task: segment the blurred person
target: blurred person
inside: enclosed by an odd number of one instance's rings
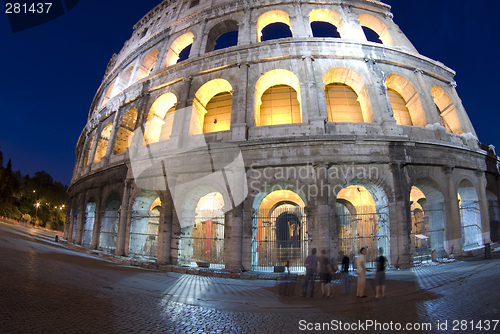
[[[307,291],[307,287],[310,280],[311,282],[311,286],[310,297],[312,298],[314,294],[314,287],[316,275],[317,264],[319,259],[316,254],[317,250],[314,247],[311,251],[311,255],[307,256],[307,257],[304,263],[306,270],[305,280],[303,288],[302,297],[305,297]]]
[[[366,257],[365,259],[366,252],[366,248],[362,247],[360,250],[360,254],[356,260],[357,273],[358,277],[357,286],[357,297],[362,298],[368,297],[364,294],[364,293],[366,278]]]

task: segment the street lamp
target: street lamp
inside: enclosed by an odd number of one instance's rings
[[[35,205],[36,209],[36,217],[35,217],[37,221],[37,211],[40,204],[40,203],[37,202]]]

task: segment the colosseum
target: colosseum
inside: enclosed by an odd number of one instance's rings
[[[393,267],[404,268],[418,263],[477,253],[499,239],[499,161],[493,147],[480,143],[455,88],[454,70],[419,53],[394,22],[390,6],[375,0],[276,1],[272,0],[163,0],[135,25],[133,35],[111,59],[90,108],[88,121],[77,142],[75,167],[69,193],[65,238],[76,245],[109,254],[157,264],[222,269],[229,272],[282,270],[285,265],[300,273],[304,259],[312,248],[324,249],[336,262],[341,254],[356,255],[361,247],[367,247],[367,262],[373,262],[382,249]]]

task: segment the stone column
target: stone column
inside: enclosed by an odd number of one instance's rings
[[[304,19],[301,8],[301,3],[299,2],[295,2],[294,5],[295,10],[295,14],[294,16],[290,16],[292,28],[292,36],[295,38],[305,38],[310,37],[308,32],[310,32],[310,29],[306,29]]]
[[[457,191],[455,187],[453,176],[453,167],[446,166],[448,167],[443,167],[443,171],[445,175],[448,189],[448,198],[445,202],[446,218],[446,234],[445,249],[448,254],[452,254],[459,253],[462,249],[462,239],[461,226],[460,211],[458,202]]]
[[[68,213],[68,217],[66,221],[65,229],[64,233],[64,237],[67,241],[72,242],[72,232],[73,228],[75,211],[74,208],[75,198],[71,198],[67,203],[68,207],[67,206]]]
[[[238,35],[238,45],[242,45],[251,44],[253,39],[251,38],[252,26],[251,21],[251,17],[252,9],[246,9],[244,18],[243,22],[242,22],[238,24],[239,28]]]
[[[178,262],[179,239],[180,231],[180,225],[178,216],[175,209],[173,209],[172,212],[171,227],[172,225],[171,233],[170,252],[171,264],[176,265]]]
[[[343,18],[343,29],[345,33],[345,36],[342,36],[342,38],[359,41],[366,41],[366,37],[362,28],[360,24],[359,25],[358,15],[352,11],[349,5],[341,5],[344,13],[345,21]]]
[[[196,58],[200,57],[203,52],[204,54],[204,49],[202,52],[202,41],[206,40],[206,38],[204,38],[204,31],[207,23],[207,19],[203,19],[199,24],[199,28],[196,36],[195,37],[190,53],[189,58]]]
[[[305,62],[304,71],[305,69],[308,84],[306,94],[308,103],[306,108],[308,115],[309,123],[311,127],[311,135],[320,135],[325,133],[325,123],[328,119],[326,100],[318,87],[320,84],[316,79],[313,63],[314,60],[312,56],[302,57]],[[307,104],[302,101],[302,105],[304,106]]]
[[[131,180],[125,180],[124,189],[120,213],[119,223],[117,235],[117,239],[116,250],[115,255],[121,256],[125,256],[125,243],[127,220],[127,214],[129,203],[130,194],[131,186]]]
[[[162,264],[170,264],[171,235],[172,227],[172,213],[173,203],[169,195],[167,201],[166,199],[164,204],[162,200],[163,211],[160,217],[159,225],[158,246],[157,259],[157,263]]]
[[[188,76],[183,79],[184,83],[183,83],[179,98],[178,106],[175,113],[173,122],[172,133],[170,137],[170,144],[172,148],[180,148],[182,145],[182,139],[183,135],[189,133],[189,122],[191,115],[191,111],[188,107],[188,103],[189,93],[191,85],[193,78],[192,76]],[[184,128],[187,122],[187,129]]]
[[[85,216],[86,208],[86,203],[85,201],[81,207],[80,206],[80,211],[77,228],[78,228],[76,236],[76,240],[74,242],[75,244],[80,245],[82,244],[83,230],[86,214]],[[85,196],[84,194],[84,198],[85,200]]]
[[[253,200],[253,196],[252,198],[246,199],[244,203],[243,220],[242,222],[243,226],[242,255],[242,265],[244,269],[248,271],[252,269],[253,243],[252,245],[253,239],[253,209],[251,203]],[[246,202],[248,200],[250,205],[248,208]]]
[[[240,71],[240,83],[239,88],[237,91],[237,103],[236,108],[232,108],[233,110],[236,109],[236,115],[232,117],[231,123],[232,137],[232,141],[241,141],[246,140],[246,133],[247,127],[246,120],[247,92],[248,78],[249,68],[250,64],[246,62],[239,65]]]
[[[243,270],[242,259],[242,243],[243,221],[243,205],[241,204],[231,210],[225,213],[224,238],[224,262],[226,271],[233,272],[240,272]]]
[[[424,77],[424,72],[420,69],[415,69],[414,72],[417,78],[419,84],[422,89],[426,89],[425,93],[419,92],[426,116],[428,124],[434,124],[438,123],[441,124],[440,118],[437,110],[435,106],[431,91],[430,85],[426,81]]]
[[[476,174],[478,181],[479,187],[478,191],[478,195],[480,203],[480,209],[482,228],[482,236],[483,244],[491,243],[490,226],[489,220],[488,204],[486,192],[485,176],[483,171],[477,169]]]
[[[474,129],[470,120],[462,104],[462,102],[456,90],[457,83],[453,81],[449,83],[451,93],[450,96],[455,106],[456,111],[462,127],[463,133],[471,133],[476,136]]]
[[[101,212],[102,200],[102,188],[100,188],[98,197],[96,200],[96,205],[94,221],[92,237],[91,246],[90,244],[90,249],[94,250],[98,250],[100,236],[101,224],[102,210]]]

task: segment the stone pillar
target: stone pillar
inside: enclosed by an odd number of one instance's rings
[[[306,101],[302,101],[302,105],[308,107],[301,109],[306,109],[312,135],[320,135],[325,133],[325,123],[328,119],[328,115],[326,102],[326,98],[321,98],[325,95],[320,93],[319,82],[316,80],[313,63],[314,59],[310,56],[302,58],[305,62],[304,68],[306,75],[308,84],[307,85],[306,95],[308,103],[303,103]]]
[[[96,200],[96,205],[94,221],[92,237],[92,239],[90,247],[91,250],[96,250],[99,248],[99,244],[101,225],[101,221],[102,213],[101,209],[102,203],[102,188],[100,188],[98,197]]]
[[[189,123],[191,115],[191,111],[188,107],[188,103],[189,93],[191,85],[193,78],[192,76],[188,76],[183,79],[184,83],[180,92],[178,107],[175,112],[171,136],[169,141],[172,149],[176,148],[180,148],[182,145],[182,135],[189,133]],[[187,128],[185,128],[186,122],[187,124]]]
[[[479,187],[478,191],[478,195],[480,203],[480,209],[482,229],[482,236],[483,244],[491,243],[490,226],[489,220],[488,205],[486,191],[485,176],[483,171],[477,169],[476,174],[478,181]]]
[[[251,36],[252,28],[251,17],[252,9],[248,8],[245,12],[244,21],[238,24],[239,28],[238,35],[238,45],[242,45],[251,44],[253,40]]]
[[[77,228],[78,228],[76,236],[76,240],[74,242],[75,244],[80,245],[82,244],[83,230],[86,214],[85,216],[86,208],[86,204],[85,201],[81,207],[80,206],[80,211]]]
[[[247,127],[246,120],[247,92],[248,78],[249,68],[250,64],[246,62],[239,65],[240,71],[240,83],[239,88],[237,92],[238,96],[237,95],[236,115],[232,119],[231,129],[232,131],[232,141],[241,141],[246,140],[246,133]],[[236,108],[232,108],[233,110]]]
[[[199,24],[199,28],[196,36],[195,37],[190,53],[189,58],[197,58],[201,56],[204,51],[204,49],[202,52],[202,41],[206,40],[206,38],[204,38],[204,31],[207,23],[207,19],[203,19]]]
[[[461,226],[460,211],[458,202],[457,191],[455,187],[453,176],[453,167],[446,166],[448,167],[443,167],[443,171],[445,175],[448,189],[448,199],[445,203],[446,217],[446,234],[445,249],[448,254],[453,254],[461,252],[462,248],[462,239]]]
[[[243,214],[243,205],[241,204],[231,210],[225,213],[224,238],[224,262],[226,271],[233,272],[240,272],[243,270],[242,259]]]
[[[178,262],[179,236],[180,234],[180,225],[178,216],[175,209],[172,209],[171,229],[170,238],[171,238],[170,245],[170,254],[171,264],[177,264]]]
[[[343,17],[347,18],[343,20],[343,29],[346,35],[341,38],[359,41],[366,41],[366,37],[358,19],[358,14],[352,11],[349,5],[341,5],[344,13]]]
[[[310,37],[310,29],[306,29],[305,21],[304,19],[300,2],[295,2],[294,5],[295,10],[295,14],[294,16],[290,16],[292,29],[292,36],[295,38],[305,38]]]
[[[414,72],[416,75],[419,85],[421,89],[425,89],[425,93],[419,92],[423,106],[426,116],[428,124],[435,124],[437,123],[442,124],[437,110],[435,106],[431,91],[430,85],[426,81],[424,77],[424,72],[420,69],[415,69]]]
[[[124,189],[120,213],[119,223],[117,235],[117,239],[116,250],[115,255],[121,256],[125,256],[125,244],[127,221],[127,213],[129,205],[130,192],[131,188],[131,180],[125,180]]]
[[[172,227],[172,213],[173,203],[169,195],[167,201],[166,199],[164,204],[162,200],[163,211],[160,217],[159,226],[158,244],[157,259],[157,263],[162,264],[170,264],[171,235]]]
[[[253,200],[253,196],[252,198],[246,199],[244,203],[243,220],[242,222],[243,226],[242,254],[242,263],[243,269],[247,271],[252,269],[252,265],[253,237],[253,209],[251,203]],[[246,201],[249,201],[250,206],[248,208]]]
[[[457,85],[455,81],[449,83],[451,95],[450,96],[455,106],[456,111],[462,127],[463,133],[471,133],[475,136],[477,136],[475,132],[471,122],[462,104],[462,102],[456,90]]]
[[[67,241],[72,242],[72,232],[74,224],[75,209],[74,208],[75,198],[71,198],[71,200],[67,202],[68,208],[67,206],[68,213],[68,217],[66,221],[67,223],[65,226],[64,237]]]

